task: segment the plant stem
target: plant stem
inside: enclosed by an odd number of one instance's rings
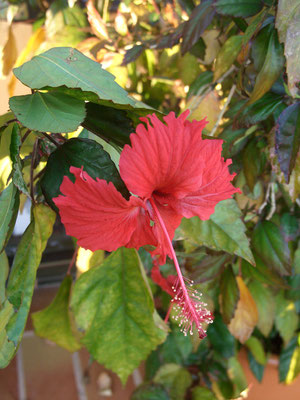
[[[55,140],[49,135],[45,132],[41,132],[43,136],[44,136],[50,141],[54,144],[55,144],[56,147],[60,147],[59,143],[55,142],[57,141]]]
[[[69,275],[71,274],[71,271],[75,263],[79,248],[79,247],[77,244],[73,254],[72,258],[69,264],[68,269],[66,274]]]
[[[35,204],[34,193],[34,186],[33,188],[34,182],[33,174],[34,172],[34,167],[36,156],[38,141],[38,139],[36,139],[33,148],[31,161],[30,172],[30,192],[32,203]]]
[[[23,136],[21,140],[22,145],[23,144],[27,138],[28,136],[31,132],[31,131],[32,130],[28,129]]]

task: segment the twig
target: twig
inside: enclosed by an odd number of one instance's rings
[[[5,125],[7,125],[13,122],[17,122],[18,121],[15,117],[15,119],[12,119],[6,122],[5,121]]]
[[[259,208],[258,213],[261,214],[264,209],[268,204],[269,200],[270,197],[271,201],[271,208],[266,218],[266,220],[270,220],[276,210],[276,206],[275,189],[275,182],[270,182],[267,187],[266,196],[265,195],[265,200],[261,206]]]
[[[73,254],[72,258],[68,267],[67,273],[65,274],[70,275],[71,273],[71,271],[75,263],[79,248],[79,247],[77,244]]]
[[[212,130],[209,134],[209,136],[214,136],[215,133],[226,111],[229,104],[236,89],[236,85],[234,84],[231,89],[228,96],[226,101],[221,111],[218,116],[217,120]]]
[[[49,135],[45,132],[41,132],[42,135],[44,136],[50,141],[54,144],[56,145],[54,146],[60,147],[59,143],[55,140]]]
[[[36,139],[33,148],[31,161],[30,172],[30,192],[32,203],[35,204],[34,193],[34,189],[33,185],[34,181],[33,176],[34,171],[34,167],[36,156],[38,143],[38,139]]]
[[[29,128],[25,133],[21,139],[21,143],[23,144],[27,138],[28,136],[31,132],[32,132]]]

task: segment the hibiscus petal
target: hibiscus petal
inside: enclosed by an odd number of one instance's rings
[[[147,128],[142,124],[138,125],[136,129],[136,133],[130,135],[131,147],[127,144],[123,150],[120,159],[120,173],[127,186],[131,192],[138,195],[143,198],[149,198],[153,192],[166,195],[170,194],[178,198],[184,197],[187,193],[194,192],[198,189],[201,184],[202,175],[204,166],[201,153],[202,143],[201,135],[203,127],[207,124],[206,120],[189,122],[184,120],[190,111],[187,111],[177,118],[173,112],[164,118],[165,124],[159,120],[155,114],[149,116],[152,126],[147,118],[140,119],[147,123]]]
[[[221,201],[229,198],[236,192],[241,192],[240,189],[234,187],[231,182],[235,175],[236,174],[230,174],[228,167],[231,163],[230,159],[225,161],[221,156],[223,142],[220,140],[203,140],[201,155],[202,161],[205,166],[202,172],[202,179],[201,186],[195,191],[186,195],[184,198],[177,199],[173,197],[165,198],[164,201],[168,203],[177,213],[189,218],[197,215],[202,220],[207,220],[214,211],[216,204]]]
[[[94,180],[85,172],[78,168],[71,167],[69,171],[75,175],[75,183],[65,176],[61,185],[60,190],[63,194],[53,199],[59,210],[62,222],[65,226],[67,234],[76,237],[80,246],[93,251],[100,249],[108,251],[113,251],[122,246],[138,248],[143,245],[156,245],[156,240],[153,234],[150,224],[150,219],[146,211],[145,203],[140,199],[132,196],[128,201],[119,193],[113,184],[100,179]]]

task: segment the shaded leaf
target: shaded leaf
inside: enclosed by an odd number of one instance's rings
[[[1,252],[0,253],[0,309],[6,298],[6,282],[9,272],[9,264],[8,259],[4,250]]]
[[[262,151],[260,157],[257,157],[257,154],[262,150],[258,147],[258,143],[254,140],[251,140],[247,145],[243,153],[243,170],[246,180],[248,187],[252,193],[257,182],[258,178],[263,171],[263,168],[265,164],[265,156]]]
[[[297,313],[294,302],[285,298],[284,296],[284,292],[280,291],[276,297],[276,306],[275,325],[279,332],[285,343],[286,344],[291,340],[298,326],[299,319]]]
[[[234,17],[244,17],[244,18],[252,16],[258,13],[262,9],[263,5],[261,0],[217,0],[215,4],[216,9],[218,13],[225,15],[230,15]]]
[[[191,49],[192,46],[197,42],[201,35],[206,29],[210,24],[215,14],[215,10],[213,6],[213,0],[203,0],[201,4],[195,7],[188,21],[184,25],[182,34],[181,53],[184,54]]]
[[[300,147],[300,102],[298,102],[293,104],[288,107],[282,112],[277,120],[275,135],[275,147],[279,162],[281,170],[284,174],[286,182],[289,182],[291,173],[295,165],[297,155],[299,151]]]
[[[257,327],[263,334],[266,338],[268,336],[272,329],[275,317],[275,302],[273,294],[267,286],[263,285],[258,281],[256,280],[249,283],[248,287],[255,302],[257,306],[258,312],[258,320]]]
[[[29,196],[30,196],[29,192],[22,173],[22,163],[19,152],[20,152],[21,140],[21,134],[19,126],[16,122],[13,126],[10,147],[10,154],[12,162],[12,169],[13,167],[12,178],[13,182],[17,187],[20,191]]]
[[[233,318],[237,304],[240,295],[238,286],[235,277],[233,270],[231,266],[227,266],[221,276],[220,285],[220,306],[223,319],[226,324],[229,324],[230,320]]]
[[[146,383],[138,387],[133,393],[131,397],[131,400],[170,400],[170,398],[167,392],[162,385],[150,383]]]
[[[215,64],[214,75],[214,81],[218,80],[225,72],[229,69],[236,59],[241,49],[242,45],[243,36],[239,35],[234,35],[229,38],[224,44],[220,50],[217,56]]]
[[[24,330],[31,303],[37,269],[40,263],[43,251],[52,232],[52,228],[55,220],[55,213],[48,207],[40,204],[33,207],[33,219],[23,235],[16,252],[10,274],[7,286],[7,299],[12,304],[14,311],[6,327],[2,332],[2,337],[0,351],[0,368],[6,367],[14,355],[16,351]]]
[[[217,203],[214,214],[213,213],[208,221],[201,221],[197,216],[190,219],[183,219],[179,229],[180,229],[184,236],[197,245],[204,245],[213,249],[226,251],[231,254],[235,254],[242,257],[250,262],[254,264],[254,260],[249,246],[249,242],[245,234],[246,229],[244,223],[240,220],[241,212],[234,200],[230,199]]]
[[[216,400],[214,393],[207,388],[199,386],[197,386],[192,389],[192,400]]]
[[[136,60],[142,53],[145,49],[146,48],[142,45],[136,45],[134,46],[128,50],[127,50],[125,54],[121,65],[124,66]]]
[[[166,334],[156,326],[153,317],[154,307],[152,299],[141,272],[141,266],[137,253],[131,249],[120,248],[103,261],[100,266],[95,267],[81,275],[76,282],[72,293],[71,306],[78,329],[83,332],[82,342],[96,360],[118,374],[124,383],[130,373],[138,366],[157,345],[164,341]]]
[[[71,132],[77,129],[85,117],[85,107],[84,102],[68,95],[54,91],[46,93],[39,92],[29,95],[17,96],[10,98],[9,103],[11,109],[17,118],[23,125],[32,130],[58,133]]]
[[[213,78],[213,74],[212,71],[206,71],[204,72],[203,72],[199,75],[197,77],[191,84],[189,88],[188,97],[187,95],[188,98],[193,95],[197,95],[195,96],[201,95],[201,94],[203,91],[204,87],[209,84],[212,83]]]
[[[234,384],[234,393],[233,398],[235,398],[239,397],[240,393],[244,391],[248,386],[247,380],[242,367],[237,358],[233,357],[231,357],[228,361],[228,374]]]
[[[17,189],[13,183],[9,183],[11,184],[0,194],[0,253],[1,253],[10,237],[14,227],[18,212],[19,204],[19,193]]]
[[[40,182],[42,190],[47,201],[54,209],[57,209],[52,200],[60,194],[60,186],[64,176],[68,176],[74,182],[74,175],[70,173],[70,166],[82,168],[94,179],[99,178],[113,183],[117,189],[126,197],[130,195],[120,176],[118,171],[107,152],[104,151],[102,146],[96,142],[89,139],[74,138],[69,140],[53,152],[50,156],[48,160],[44,175]]]
[[[162,345],[160,349],[160,353],[162,356],[165,363],[174,363],[178,364],[185,365],[186,362],[193,349],[193,347],[190,336],[184,336],[178,327],[174,326],[168,336],[166,340]]]
[[[238,302],[234,317],[231,321],[228,327],[229,330],[234,337],[238,339],[241,343],[245,343],[250,336],[252,332],[258,321],[258,312],[256,304],[249,290],[245,284],[241,277],[237,276],[236,278],[240,293],[240,298]]]
[[[243,46],[245,46],[249,41],[257,32],[263,22],[263,20],[266,14],[266,10],[262,10],[259,14],[255,15],[249,23],[249,24],[244,33],[243,38]]]
[[[269,117],[272,113],[282,105],[282,96],[269,92],[262,97],[258,100],[249,106],[247,106],[243,112],[241,119],[247,124],[255,124],[259,122],[263,121]]]
[[[265,366],[257,362],[257,361],[251,352],[248,352],[248,359],[250,368],[252,372],[258,381],[260,382],[262,381],[265,369]]]
[[[72,283],[72,277],[68,274],[64,279],[53,301],[49,306],[42,310],[31,314],[32,319],[35,332],[38,336],[45,338],[72,352],[77,351],[81,346],[73,333],[69,313],[69,300]]]
[[[300,373],[300,337],[298,334],[298,344],[296,348],[294,350],[292,355],[290,364],[288,372],[286,376],[285,381],[287,384],[291,384]]]
[[[278,226],[273,223],[269,221],[263,221],[257,224],[253,232],[252,241],[253,247],[259,256],[262,260],[269,268],[273,269],[282,275],[289,275],[291,272],[291,263],[290,250],[282,235]]]
[[[259,99],[267,92],[271,89],[272,86],[279,77],[282,71],[284,64],[284,58],[282,48],[278,40],[277,33],[275,29],[271,33],[269,41],[268,46],[263,65],[256,78],[255,85],[252,92],[249,100],[249,104],[253,103]]]
[[[214,350],[218,352],[222,357],[227,358],[232,357],[235,353],[235,339],[230,333],[227,327],[224,323],[221,316],[219,314],[215,314],[213,323],[208,326],[207,332],[207,336],[212,345]]]
[[[189,386],[190,386],[192,382],[192,378],[189,372],[184,368],[177,364],[163,364],[159,369],[153,379],[155,383],[161,384],[169,390],[171,400],[184,400],[186,391]]]
[[[15,76],[24,84],[34,89],[41,89],[45,87],[57,87],[64,86],[78,90],[73,91],[73,96],[78,97],[80,93],[79,89],[84,92],[82,95],[86,100],[92,93],[94,102],[100,102],[105,105],[112,106],[120,105],[124,108],[144,108],[148,106],[129,97],[126,91],[117,84],[113,75],[103,69],[100,64],[90,59],[75,49],[67,47],[57,47],[49,50],[32,58],[32,59],[18,68],[14,69]]]

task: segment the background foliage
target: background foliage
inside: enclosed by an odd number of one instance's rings
[[[220,202],[209,221],[200,221],[197,217],[183,221],[177,232],[175,245],[182,269],[197,283],[215,317],[206,338],[200,342],[196,336],[184,337],[172,319],[168,330],[163,320],[171,298],[151,280],[151,260],[145,251],[121,249],[106,257],[102,251],[93,253],[78,248],[77,265],[86,271],[73,283],[69,275],[65,276],[53,304],[32,316],[36,333],[71,351],[86,347],[94,359],[118,373],[123,382],[142,360],[146,360],[145,383],[133,394],[132,399],[232,399],[245,392],[247,383],[237,356],[242,345],[247,349],[250,368],[258,380],[262,381],[269,354],[279,354],[279,380],[290,384],[300,372],[300,338],[299,334],[300,288],[299,203],[300,185],[300,112],[299,69],[300,37],[299,33],[300,7],[298,0],[259,0],[145,1],[64,1],[0,1],[0,10],[7,36],[2,52],[1,73],[6,77],[14,65],[14,74],[9,83],[11,113],[0,116],[0,366],[6,367],[17,350],[29,311],[37,270],[55,219],[53,197],[57,196],[62,179],[72,165],[84,168],[92,176],[113,181],[125,197],[129,195],[118,173],[119,153],[137,124],[139,117],[155,111],[159,116],[174,110],[178,114],[187,108],[191,110],[190,119],[208,117],[209,123],[206,135],[224,139],[223,156],[233,159],[232,171],[238,173],[234,183],[243,191],[233,199]],[[32,220],[21,240],[10,269],[5,252],[18,212],[28,196],[32,202]],[[26,20],[33,24],[33,34],[22,54],[17,54],[11,21]],[[13,96],[16,78],[33,90],[27,96]],[[162,269],[165,276],[174,272],[172,265],[166,264]]]

